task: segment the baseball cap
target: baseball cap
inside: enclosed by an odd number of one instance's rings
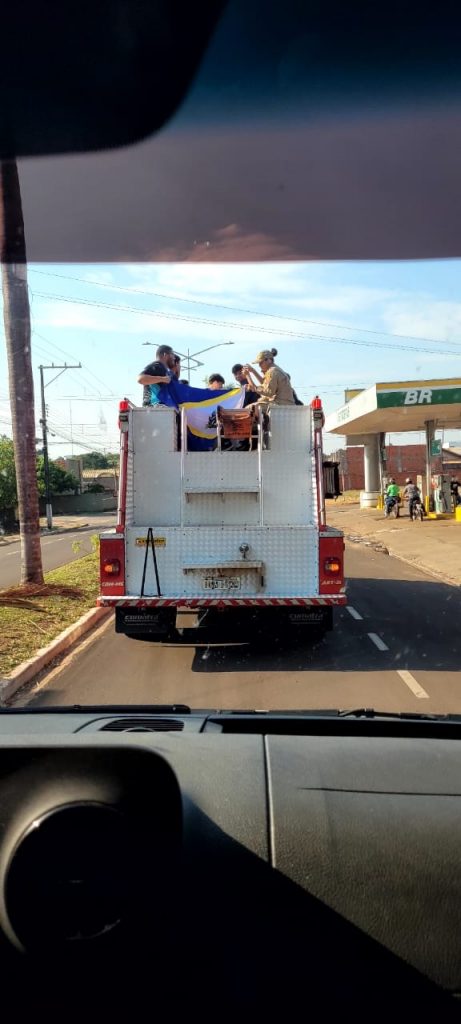
[[[253,362],[258,364],[265,360],[273,360],[275,355],[277,354],[276,350],[261,350],[253,361]]]

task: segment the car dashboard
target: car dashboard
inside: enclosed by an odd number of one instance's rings
[[[150,1011],[166,1020],[197,1013],[204,1019],[292,1018],[303,1010],[313,1016],[343,1009],[361,1018],[396,1012],[400,1001],[430,1017],[459,1015],[461,984],[460,901],[461,797],[461,730],[457,726],[332,718],[328,716],[190,712],[180,708],[167,713],[68,709],[41,713],[9,711],[0,716],[0,962],[3,1004],[24,1020],[31,1011],[59,1020]]]

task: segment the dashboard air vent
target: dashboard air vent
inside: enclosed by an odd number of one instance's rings
[[[119,732],[149,732],[172,731],[182,731],[184,727],[184,723],[178,719],[154,717],[136,717],[130,718],[124,717],[122,718],[115,718],[107,722],[101,727],[100,731]]]

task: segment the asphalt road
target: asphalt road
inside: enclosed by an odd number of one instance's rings
[[[194,647],[166,646],[130,640],[114,633],[112,618],[37,684],[19,694],[14,703],[38,706],[109,703],[146,704],[181,702],[196,708],[272,709],[373,707],[379,710],[445,713],[461,713],[461,590],[441,583],[394,558],[361,547],[347,546],[347,564],[349,607],[337,610],[335,628],[316,648],[308,642],[294,650],[258,651],[243,647]]]
[[[41,541],[43,567],[46,572],[88,554],[93,550],[91,540],[92,535],[115,523],[115,516],[104,515],[96,517],[85,516],[84,520],[89,523],[87,527],[62,533],[43,535]],[[0,590],[18,584],[20,577],[20,546],[19,541],[3,545],[0,549]],[[74,551],[72,545],[79,540],[79,551]]]

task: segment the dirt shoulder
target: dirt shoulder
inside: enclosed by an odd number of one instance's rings
[[[374,509],[361,509],[358,503],[327,501],[327,520],[329,524],[343,531],[347,540],[351,543],[363,543],[377,548],[417,566],[423,570],[454,585],[461,586],[461,523],[454,520],[434,520],[426,519],[422,522],[412,522],[406,514],[396,519],[386,519],[382,511]]]

